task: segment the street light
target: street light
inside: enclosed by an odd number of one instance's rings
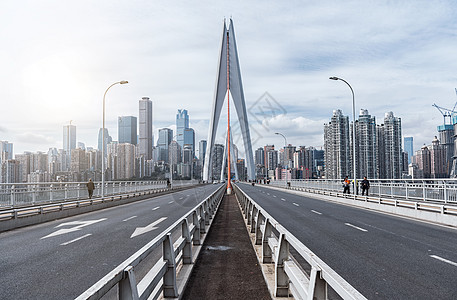
[[[284,139],[285,145],[284,147],[288,146],[287,145],[286,137],[282,134],[278,132],[274,133],[277,135],[281,135]]]
[[[102,187],[101,194],[102,198],[104,197],[104,193],[105,175],[105,141],[104,137],[105,131],[105,98],[108,91],[111,87],[117,84],[126,84],[129,82],[127,81],[120,81],[114,83],[107,88],[104,94],[103,99],[103,117],[102,136]]]
[[[349,87],[352,93],[352,100],[353,120],[353,166],[354,186],[354,195],[355,195],[357,190],[356,175],[356,156],[355,141],[356,137],[355,122],[355,99],[354,92],[350,84],[345,80],[341,78],[333,76],[334,77],[329,77],[329,79],[334,80],[340,80],[347,84]]]

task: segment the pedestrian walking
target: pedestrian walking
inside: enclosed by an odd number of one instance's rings
[[[349,195],[350,191],[350,180],[349,180],[347,175],[344,179],[343,184],[343,193],[348,193]]]
[[[89,198],[90,199],[92,198],[93,192],[95,188],[94,181],[93,183],[92,179],[89,179],[89,180],[86,185],[88,190]]]
[[[365,176],[362,182],[361,181],[362,195],[364,195],[366,191],[366,197],[367,195],[368,197],[368,192],[370,185],[368,180],[366,176]]]

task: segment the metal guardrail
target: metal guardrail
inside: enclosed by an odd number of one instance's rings
[[[76,300],[91,299],[99,299],[114,287],[118,285],[118,299],[157,299],[162,293],[165,298],[174,298],[179,296],[184,288],[186,280],[182,280],[183,277],[189,276],[194,265],[193,263],[200,250],[206,236],[202,236],[207,230],[212,222],[211,220],[216,212],[225,191],[225,185],[222,186],[205,199],[198,205],[181,218],[146,245],[83,293]],[[162,257],[138,283],[134,271],[149,254],[162,246]],[[172,234],[181,230],[181,237],[173,243]],[[188,223],[190,218],[192,224]]]
[[[396,179],[370,179],[369,195],[386,198],[400,198],[410,200],[428,201],[448,203],[457,203],[457,179]],[[291,187],[297,187],[338,192],[343,192],[342,180],[330,179],[294,179],[292,180],[274,180],[270,182],[271,185],[282,186],[287,186],[289,182]],[[353,192],[353,184],[350,191]],[[359,185],[361,180],[357,179]]]
[[[426,200],[409,197],[405,197],[403,199],[395,199],[394,197],[403,198],[400,196],[392,196],[392,194],[372,193],[371,188],[371,182],[370,185],[370,196],[366,196],[350,194],[346,194],[342,192],[342,188],[337,190],[332,188],[326,189],[321,184],[318,188],[313,184],[309,184],[309,181],[295,180],[290,181],[275,181],[271,182],[271,185],[288,189],[312,193],[321,195],[346,198],[370,203],[375,203],[383,205],[388,205],[398,207],[408,208],[420,211],[420,210],[438,213],[444,215],[452,215],[457,216],[457,202],[446,200],[448,201],[433,199],[428,199]],[[431,203],[431,201],[449,203],[449,205]]]
[[[0,184],[0,208],[5,207],[13,207],[53,202],[77,200],[88,197],[86,182],[77,182],[57,183],[26,183],[4,184]],[[105,196],[113,195],[132,192],[139,192],[147,190],[165,188],[167,187],[167,181],[111,181],[105,183]],[[95,182],[95,188],[93,197],[101,197],[101,182]]]
[[[328,299],[328,287],[330,286],[338,295],[344,299],[367,299],[355,289],[316,255],[294,236],[281,225],[258,204],[244,192],[235,184],[234,189],[248,226],[255,237],[255,245],[261,246],[261,257],[258,258],[261,264],[274,264],[274,275],[275,277],[274,286],[269,289],[274,292],[274,297],[288,297],[290,293],[297,299],[314,299],[319,300]],[[296,261],[290,251],[292,247],[297,254],[311,266],[311,270],[309,274],[304,271]],[[267,284],[272,285],[268,281]]]

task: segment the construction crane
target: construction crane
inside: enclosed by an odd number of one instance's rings
[[[438,109],[443,116],[443,125],[447,125],[446,122],[446,118],[449,118],[449,125],[452,125],[452,117],[455,115],[457,115],[457,111],[455,111],[456,105],[457,107],[457,103],[456,101],[452,110],[439,106],[434,103],[432,106]],[[457,88],[455,88],[456,96],[457,94]]]

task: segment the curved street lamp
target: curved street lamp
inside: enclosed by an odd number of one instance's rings
[[[329,78],[329,79],[334,80],[340,80],[347,84],[349,87],[351,91],[352,95],[352,100],[353,120],[353,166],[354,186],[354,190],[353,192],[355,196],[357,190],[356,175],[356,156],[355,141],[356,137],[355,122],[355,99],[354,92],[350,84],[345,80],[341,78],[334,76],[330,77]]]
[[[284,139],[284,143],[285,141],[284,147],[288,146],[287,145],[287,142],[286,137],[282,134],[278,132],[274,133],[277,135],[281,135]]]
[[[129,82],[127,81],[120,81],[112,84],[107,88],[104,94],[103,99],[103,117],[102,136],[102,186],[101,193],[102,199],[104,196],[105,174],[105,140],[104,136],[105,132],[105,98],[108,91],[111,87],[117,84],[126,84]]]

